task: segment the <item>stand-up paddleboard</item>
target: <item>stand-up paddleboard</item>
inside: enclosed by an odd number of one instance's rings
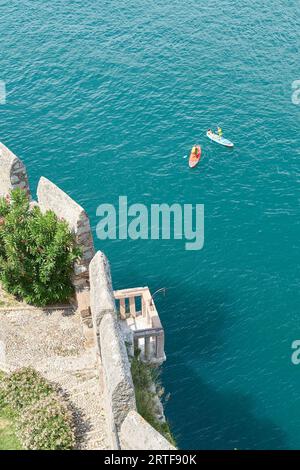
[[[233,147],[234,145],[232,142],[224,138],[219,136],[211,131],[207,131],[207,133],[206,134],[209,139],[215,142],[220,144],[221,145],[228,147]]]
[[[202,151],[200,146],[195,146],[197,150],[197,152],[196,154],[192,151],[189,158],[189,167],[192,168],[193,168],[199,163],[201,156]]]

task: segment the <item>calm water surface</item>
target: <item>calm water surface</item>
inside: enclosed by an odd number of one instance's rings
[[[152,290],[168,287],[167,297],[157,296],[157,303],[167,334],[167,360],[163,374],[164,386],[171,395],[166,412],[180,447],[199,449],[229,449],[300,448],[300,368],[291,364],[291,342],[300,338],[299,285],[298,259],[300,246],[299,205],[300,154],[299,139],[300,107],[291,103],[291,82],[300,78],[299,53],[300,6],[298,1],[258,1],[134,0],[70,2],[61,1],[1,1],[0,6],[0,79],[7,81],[7,105],[0,107],[0,139],[22,158],[27,165],[33,192],[41,175],[50,178],[87,209],[94,229],[97,223],[96,208],[102,202],[117,204],[119,195],[127,195],[129,203],[205,203],[205,245],[202,251],[186,252],[182,241],[96,241],[97,248],[103,250],[111,261],[115,289],[148,284]],[[206,129],[219,124],[236,146],[233,152],[210,142],[205,137]],[[184,158],[195,141],[203,146],[203,160],[195,171],[190,171]]]

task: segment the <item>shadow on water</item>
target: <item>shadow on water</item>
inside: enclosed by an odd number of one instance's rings
[[[234,303],[229,294],[225,291],[210,288],[205,285],[198,284],[192,287],[190,292],[181,291],[179,288],[170,289],[164,301],[160,301],[159,310],[162,317],[167,334],[166,333],[167,348],[170,344],[171,355],[170,358],[173,362],[173,356],[180,355],[181,358],[188,354],[189,358],[197,359],[200,361],[213,359],[222,346],[225,331],[234,326],[236,315]],[[176,344],[175,348],[172,343]]]
[[[226,449],[284,449],[288,448],[285,435],[272,421],[264,417],[256,416],[254,408],[254,404],[250,397],[237,392],[215,390],[212,386],[207,384],[190,368],[185,365],[173,368],[177,377],[187,385],[183,388],[176,389],[176,382],[173,381],[172,389],[168,390],[171,394],[171,400],[166,410],[179,447],[183,449],[203,449],[210,450],[215,449],[219,450]],[[172,416],[176,415],[176,422],[181,424],[179,429],[172,427]]]
[[[167,342],[175,342],[177,347],[171,346],[173,352],[168,356],[168,360],[163,369],[163,381],[168,384],[167,392],[172,396],[166,407],[166,412],[169,419],[179,447],[183,449],[273,449],[288,449],[286,436],[276,424],[266,417],[257,415],[254,402],[250,395],[242,393],[236,390],[230,391],[230,385],[224,382],[224,388],[210,383],[206,383],[196,369],[207,366],[212,367],[215,362],[221,363],[223,358],[224,334],[227,328],[234,327],[236,318],[233,300],[224,292],[201,288],[199,292],[193,292],[193,296],[181,292],[177,289],[172,294],[172,303],[177,304],[177,312],[181,311],[182,298],[186,301],[184,310],[186,326],[176,332],[176,318],[167,320]],[[174,332],[169,338],[168,326]],[[179,424],[173,426],[172,421]]]

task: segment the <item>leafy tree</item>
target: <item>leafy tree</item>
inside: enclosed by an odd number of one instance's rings
[[[10,199],[0,198],[0,280],[6,290],[29,303],[39,306],[43,306],[53,303],[67,301],[73,292],[73,287],[71,281],[74,263],[81,255],[81,251],[76,245],[74,236],[70,231],[66,222],[58,219],[51,210],[43,214],[37,206],[30,208],[29,201],[25,192],[20,189],[12,190]]]

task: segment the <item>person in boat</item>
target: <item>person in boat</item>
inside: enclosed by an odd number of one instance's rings
[[[207,133],[210,134],[212,134],[212,130],[210,129],[208,129]]]
[[[221,138],[223,134],[222,128],[220,127],[218,127],[217,133],[218,131],[218,136]]]
[[[192,149],[192,153],[196,156],[198,155],[198,149],[196,145],[194,145]]]

